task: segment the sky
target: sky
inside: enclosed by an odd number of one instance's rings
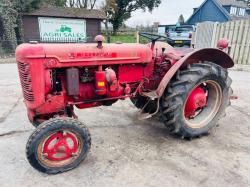
[[[140,10],[136,11],[133,13],[131,18],[127,21],[126,20],[126,25],[130,26],[143,25],[150,25],[154,22],[160,22],[160,24],[176,24],[179,17],[182,13],[186,21],[193,13],[193,8],[199,7],[203,2],[205,0],[162,0],[162,1],[161,5],[157,8],[154,9],[152,13],[146,12],[144,12]]]

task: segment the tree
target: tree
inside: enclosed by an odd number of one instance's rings
[[[66,6],[66,1],[68,0],[1,0],[0,5],[0,22],[2,33],[1,39],[3,40],[2,45],[3,48],[8,52],[14,51],[15,48],[18,42],[22,42],[23,38],[22,23],[21,14],[24,13],[40,8],[42,6],[46,6],[50,5],[55,6]]]
[[[95,6],[97,0],[69,0],[67,1],[69,6],[72,7],[82,8],[89,9],[93,9]]]
[[[67,0],[47,0],[45,1],[44,2],[44,3],[57,7],[66,7],[67,5]]]
[[[181,14],[178,19],[178,23],[183,24],[185,23],[185,20],[183,15]]]
[[[86,8],[93,9],[95,6],[97,0],[0,0],[0,31],[1,37],[0,39],[4,41],[2,45],[6,49],[13,52],[19,40],[20,44],[23,40],[22,21],[21,17],[22,13],[26,13],[40,8],[41,7],[48,6],[65,7],[67,6],[81,8]]]
[[[107,36],[108,34],[108,23],[111,18],[112,14],[112,12],[115,12],[116,6],[116,0],[105,0],[101,5],[101,9],[105,14],[107,18],[107,19],[103,21],[105,26],[106,32]]]
[[[14,28],[16,27],[16,22],[17,12],[14,8],[10,0],[3,0],[0,4],[0,10],[1,14],[0,15],[0,24],[2,27],[2,46],[5,50],[8,54],[8,52],[12,52],[15,48],[17,44],[16,36]]]
[[[108,14],[109,21],[113,26],[113,34],[115,35],[120,27],[121,27],[123,23],[131,17],[131,13],[136,10],[140,9],[144,11],[149,10],[150,12],[156,7],[158,7],[161,2],[161,0],[115,0],[110,6],[111,6],[110,11],[109,9],[107,16]]]

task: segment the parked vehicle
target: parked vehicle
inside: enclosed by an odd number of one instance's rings
[[[86,125],[78,120],[73,107],[81,109],[102,106],[110,106],[119,100],[130,98],[134,105],[141,110],[140,119],[146,119],[158,114],[171,132],[183,138],[190,138],[199,137],[207,133],[216,126],[219,119],[224,116],[232,91],[230,87],[232,81],[228,75],[227,68],[233,67],[234,63],[230,56],[222,50],[227,47],[225,42],[219,42],[218,49],[185,50],[181,49],[175,49],[166,43],[157,41],[162,37],[151,34],[141,33],[142,36],[151,40],[151,44],[103,44],[103,37],[98,35],[95,39],[98,44],[21,44],[16,51],[16,57],[23,94],[29,120],[36,128],[29,138],[26,147],[27,159],[34,168],[44,173],[53,174],[70,170],[76,167],[86,158],[91,146],[91,138],[90,133]],[[95,114],[97,118],[102,116]]]
[[[177,25],[159,25],[158,28],[158,35],[164,36],[168,35],[166,34],[169,33],[171,31],[175,30],[176,26]]]
[[[183,25],[179,26],[176,26],[175,29],[171,30],[168,30],[170,31],[166,33],[169,38],[173,40],[173,43],[170,43],[170,45],[175,46],[189,46],[191,45],[192,35],[192,34],[195,30],[195,26],[191,25]]]

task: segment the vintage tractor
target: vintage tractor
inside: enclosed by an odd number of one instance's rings
[[[219,119],[224,116],[226,107],[228,106],[231,93],[231,80],[226,69],[234,66],[233,60],[223,51],[227,46],[226,40],[219,40],[218,49],[210,48],[198,50],[188,49],[175,49],[166,43],[157,41],[162,37],[156,35],[143,33],[141,35],[153,41],[148,45],[136,44],[104,44],[102,35],[95,38],[97,43],[89,44],[42,44],[36,43],[20,45],[16,51],[16,57],[24,99],[26,105],[29,120],[36,128],[29,138],[26,148],[27,159],[33,167],[42,172],[53,174],[63,172],[77,167],[85,158],[90,149],[91,141],[89,130],[82,122],[78,121],[73,107],[81,109],[102,106],[110,106],[117,101],[130,98],[136,107],[140,109],[139,116],[142,120],[158,114],[170,131],[183,138],[190,138],[199,137],[208,133],[211,128],[215,127]]]

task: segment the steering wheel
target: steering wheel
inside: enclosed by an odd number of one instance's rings
[[[173,40],[166,36],[159,35],[150,33],[142,32],[140,32],[139,35],[150,40],[151,40],[152,43],[154,43],[159,40],[161,39],[167,41],[168,43],[173,42]]]

